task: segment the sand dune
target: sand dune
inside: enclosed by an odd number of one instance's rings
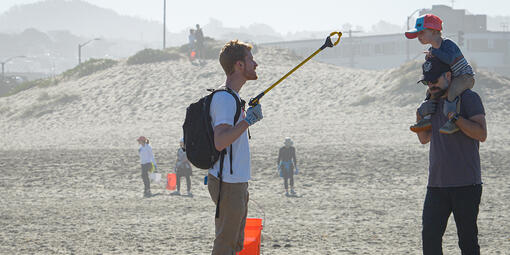
[[[0,157],[2,204],[0,239],[0,253],[103,253],[207,254],[212,244],[214,207],[201,180],[204,173],[196,169],[193,181],[195,198],[171,197],[162,184],[152,188],[162,194],[150,199],[141,199],[142,189],[135,139],[142,134],[150,138],[162,173],[171,171],[187,105],[206,94],[205,89],[220,86],[225,78],[217,61],[209,61],[201,68],[184,61],[132,66],[122,63],[107,70],[51,87],[31,89],[0,100]],[[428,146],[421,146],[407,127],[414,122],[414,110],[424,96],[425,87],[415,84],[420,75],[420,63],[414,62],[395,69],[380,71],[357,70],[320,63],[312,60],[268,94],[261,100],[265,119],[251,128],[254,179],[250,184],[251,198],[264,209],[250,203],[250,216],[266,216],[262,245],[264,254],[420,254],[421,212],[427,178]],[[480,215],[480,241],[483,254],[505,254],[510,250],[509,179],[507,174],[510,136],[509,126],[510,78],[478,69],[475,90],[482,96],[487,114],[489,139],[481,145],[482,175],[485,183]],[[260,80],[247,83],[241,92],[243,98],[248,99],[258,94],[301,61],[289,52],[271,48],[262,48],[255,56]],[[286,135],[295,141],[302,174],[295,179],[300,198],[290,199],[283,197],[281,179],[275,176],[276,153]],[[446,254],[459,254],[454,223],[451,219],[445,238],[444,246]]]

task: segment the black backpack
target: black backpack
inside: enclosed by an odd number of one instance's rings
[[[208,90],[213,92],[202,98],[197,102],[193,103],[187,108],[185,120],[183,126],[184,140],[187,158],[195,167],[203,169],[208,169],[212,168],[219,158],[221,160],[220,173],[220,179],[222,174],[223,160],[226,150],[220,151],[216,150],[214,143],[214,137],[213,128],[211,124],[210,109],[210,105],[214,94],[221,91],[225,91],[232,95],[236,102],[236,111],[233,125],[235,125],[240,117],[241,109],[244,105],[244,100],[242,103],[230,88],[224,88],[216,90]],[[230,145],[230,151],[231,175],[232,173],[232,145]]]
[[[244,109],[245,102],[239,99],[230,88],[224,88],[216,90],[210,90],[210,94],[202,98],[197,102],[193,103],[187,108],[185,120],[183,126],[184,140],[187,158],[195,167],[203,169],[209,169],[213,167],[216,162],[220,159],[219,186],[218,199],[216,205],[216,211],[215,218],[219,218],[219,203],[220,205],[224,157],[227,151],[225,147],[221,152],[215,149],[213,128],[211,124],[210,109],[210,105],[214,94],[220,91],[225,91],[232,95],[236,102],[236,114],[235,112],[233,127],[236,124],[240,116],[241,109]],[[232,165],[232,145],[230,145],[230,173],[233,174]]]

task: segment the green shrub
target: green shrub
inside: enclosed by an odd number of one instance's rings
[[[219,54],[222,48],[224,43],[215,40],[209,37],[205,37],[203,50],[202,51],[202,58],[207,59],[217,59],[219,58]],[[189,44],[185,44],[181,46],[176,48],[169,48],[165,49],[166,51],[177,52],[181,53],[182,54],[187,57],[188,57],[190,53],[191,48],[190,50]]]
[[[154,49],[145,49],[143,50],[138,52],[134,55],[128,58],[127,63],[129,65],[133,65],[151,63],[161,62],[165,61],[178,60],[181,58],[181,55],[177,53]]]
[[[94,73],[100,71],[105,70],[117,64],[118,62],[114,60],[110,59],[92,59],[80,64],[77,66],[64,72],[63,75],[64,78],[80,78]]]
[[[34,87],[41,87],[39,88],[47,87],[58,84],[59,81],[55,79],[49,78],[43,78],[45,79],[40,79],[31,81],[27,81],[13,87],[7,94],[3,95],[5,97],[13,95],[18,93],[22,91],[30,89]]]
[[[220,43],[216,41],[210,40],[206,40],[204,43],[204,48],[202,53],[202,57],[206,59],[219,59],[219,55],[222,48],[223,48],[223,44]]]

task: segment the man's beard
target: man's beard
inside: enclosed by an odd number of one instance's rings
[[[438,89],[431,91],[430,92],[433,98],[439,98],[443,96],[447,91],[449,89],[445,88],[447,89]]]

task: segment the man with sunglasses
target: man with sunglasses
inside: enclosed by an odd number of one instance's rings
[[[436,99],[424,101],[418,109],[416,115],[418,121],[426,115],[430,115],[432,126],[430,130],[417,132],[418,139],[423,145],[430,142],[428,186],[424,204],[422,219],[422,234],[423,254],[442,254],[442,238],[446,228],[449,216],[453,213],[457,228],[459,240],[458,244],[463,254],[480,254],[478,239],[477,219],[482,190],[481,172],[479,150],[479,142],[485,142],[487,135],[487,131],[484,107],[478,94],[468,89],[461,94],[462,103],[458,114],[450,116],[461,131],[450,135],[440,133],[439,129],[450,119],[442,112],[448,93],[448,88],[451,84],[452,74],[449,66],[435,57],[431,57],[422,65],[423,77],[419,82],[427,85],[431,94]]]

